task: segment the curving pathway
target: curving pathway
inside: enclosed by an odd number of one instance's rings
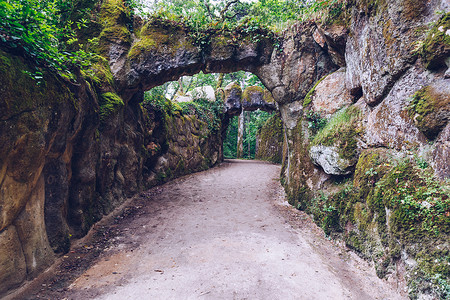
[[[325,238],[322,231],[313,224],[308,216],[284,203],[284,195],[277,179],[281,168],[266,162],[230,160],[213,169],[184,177],[142,194],[124,205],[120,212],[97,224],[88,236],[82,240],[65,259],[84,259],[89,262],[89,251],[97,253],[98,258],[91,258],[92,263],[78,268],[78,274],[62,283],[51,279],[60,276],[64,277],[64,260],[33,288],[29,288],[20,298],[47,297],[74,299],[306,299],[404,299],[388,282],[377,278],[373,267],[350,252]],[[100,236],[110,234],[107,242],[99,243]]]

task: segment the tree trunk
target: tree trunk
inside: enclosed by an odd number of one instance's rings
[[[241,114],[239,115],[238,124],[238,130],[237,149],[237,158],[242,158],[243,156],[243,152],[244,146],[243,148],[244,129],[244,111],[241,111]]]
[[[251,148],[250,137],[250,127],[248,127],[247,130],[248,149],[248,151],[247,158],[249,159],[251,158],[251,154],[250,152]],[[247,120],[247,125],[250,124],[250,113],[252,112],[246,112]]]

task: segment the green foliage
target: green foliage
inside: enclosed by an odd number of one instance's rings
[[[122,99],[116,94],[111,92],[109,92],[101,94],[99,101],[100,99],[100,119],[101,121],[105,121],[107,117],[108,117],[116,112],[122,107],[124,106],[124,103]]]
[[[294,22],[319,17],[324,21],[338,18],[342,12],[344,5],[346,1],[340,0],[316,1],[292,0],[266,0],[254,1],[249,3],[241,1],[215,1],[205,0],[201,1],[185,0],[170,0],[168,1],[160,1],[147,8],[150,14],[175,21],[185,18],[189,27],[197,29],[206,28],[232,28],[247,23],[247,28],[251,30],[252,27],[264,28],[269,27],[273,30],[278,31],[282,30]]]
[[[83,18],[79,18],[74,22],[68,19],[74,11],[74,1],[50,0],[43,1],[35,0],[24,0],[8,1],[2,0],[0,3],[0,40],[9,47],[19,49],[38,62],[59,71],[67,71],[69,67],[74,65],[83,67],[90,64],[89,61],[91,54],[85,51],[80,47],[75,51],[67,51],[71,46],[77,42],[76,31],[81,29],[87,26],[87,20]]]
[[[221,121],[223,113],[223,102],[219,100],[212,102],[205,99],[196,99],[191,102],[183,102],[179,103],[183,115],[195,115],[201,120],[208,124],[208,128],[211,133],[217,133],[221,128]]]
[[[245,112],[246,115],[245,118],[246,119],[244,129],[244,150],[243,157],[250,159],[255,159],[256,140],[258,133],[261,128],[272,115],[271,113],[265,112],[260,110],[253,112]],[[238,117],[233,117],[227,129],[226,137],[224,141],[224,154],[225,158],[236,158],[237,154],[236,152],[237,148],[238,124]]]
[[[345,108],[336,113],[322,129],[318,131],[311,143],[311,145],[337,146],[341,151],[340,156],[349,160],[354,157],[356,150],[356,136],[361,133],[361,128],[358,127],[358,123],[361,113],[359,109],[353,106]]]
[[[308,120],[308,128],[311,130],[313,134],[315,134],[320,130],[321,130],[325,127],[327,123],[327,119],[326,118],[322,118],[320,113],[319,112],[315,112],[311,110],[307,110],[309,111],[305,111],[305,115],[307,120]]]

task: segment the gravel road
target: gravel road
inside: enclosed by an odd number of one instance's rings
[[[186,176],[152,189],[129,201],[113,214],[94,226],[89,235],[74,246],[69,254],[63,257],[47,272],[12,298],[29,299],[51,298],[70,299],[284,299],[405,299],[398,291],[403,289],[378,278],[373,267],[342,246],[324,237],[323,232],[313,224],[310,217],[286,204],[283,191],[277,179],[280,171],[279,166],[263,162],[238,160],[227,160],[219,166],[207,171]]]

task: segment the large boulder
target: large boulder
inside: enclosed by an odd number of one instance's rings
[[[227,114],[231,116],[239,115],[241,113],[242,109],[242,90],[239,84],[235,82],[233,82],[229,84],[223,89],[224,93],[224,103],[225,109]]]
[[[379,103],[389,92],[396,80],[409,69],[417,57],[417,52],[415,52],[416,41],[425,38],[426,30],[420,31],[416,28],[425,28],[427,24],[437,20],[438,16],[432,13],[432,9],[437,12],[445,2],[431,6],[425,4],[421,1],[381,1],[374,3],[366,1],[357,1],[357,5],[352,8],[352,14],[349,37],[346,44],[345,59],[347,63],[346,80],[347,87],[355,97],[364,96],[368,104],[373,106]]]
[[[339,148],[335,146],[328,146],[318,145],[316,146],[312,146],[309,151],[309,155],[314,164],[318,165],[322,167],[325,173],[332,175],[347,175],[353,172],[353,167],[356,163],[356,161],[342,157],[341,152]]]
[[[440,80],[432,82],[430,85],[424,87],[418,91],[412,96],[412,100],[409,106],[409,114],[417,128],[429,139],[434,139],[447,124],[450,118],[450,80],[446,79],[447,80]]]
[[[305,98],[304,104],[312,103],[313,110],[327,116],[334,114],[338,110],[345,106],[349,106],[352,102],[353,99],[349,92],[345,87],[345,68],[342,68],[337,71],[328,75],[318,82],[318,83],[308,94]]]
[[[186,93],[186,97],[190,97],[193,99],[204,99],[213,102],[216,100],[215,91],[213,87],[211,86],[202,86],[200,87],[194,88],[193,90]]]
[[[314,164],[321,166],[325,173],[332,175],[346,175],[352,173],[353,169],[352,167],[356,165],[361,147],[358,147],[359,141],[363,131],[363,126],[361,122],[361,110],[356,106],[352,106],[348,108],[345,108],[333,115],[326,126],[315,135],[311,142],[309,150],[309,155]]]
[[[386,147],[400,150],[411,149],[424,145],[427,141],[426,137],[419,130],[414,124],[413,120],[409,117],[407,108],[410,105],[411,97],[420,88],[429,84],[432,78],[429,73],[418,66],[407,71],[402,77],[397,80],[385,99],[366,116],[366,123],[365,140],[368,147]]]
[[[269,91],[263,89],[263,88],[256,86],[252,86],[244,89],[242,97],[242,102],[243,110],[248,111],[254,111],[258,109],[265,111],[273,111],[277,109],[275,101],[271,95]]]

